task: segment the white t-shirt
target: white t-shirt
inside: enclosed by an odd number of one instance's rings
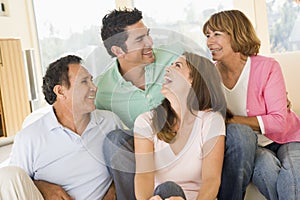
[[[173,181],[182,187],[188,200],[192,200],[196,199],[199,190],[201,186],[202,174],[202,159],[204,156],[202,150],[204,143],[216,136],[225,135],[225,126],[224,119],[220,113],[199,111],[189,138],[184,148],[176,155],[172,150],[169,144],[163,141],[158,139],[152,122],[153,114],[153,110],[140,115],[135,121],[134,132],[154,142],[154,146],[155,166],[157,171],[155,173],[155,184],[156,186],[166,181]]]
[[[224,84],[222,84],[224,91],[225,96],[226,98],[227,106],[231,111],[234,115],[244,116],[248,116],[247,113],[247,103],[248,87],[250,72],[251,61],[252,60],[248,59],[243,69],[237,82],[233,88],[232,89],[228,89]],[[262,134],[257,134],[258,138],[258,144],[261,146],[265,146],[273,142],[269,139],[263,135],[265,133],[264,129],[264,125],[261,116],[257,116],[257,118]]]

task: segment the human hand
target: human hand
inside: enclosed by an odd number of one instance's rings
[[[45,200],[75,200],[74,198],[67,194],[61,186],[44,181],[34,181],[35,184],[43,196]]]

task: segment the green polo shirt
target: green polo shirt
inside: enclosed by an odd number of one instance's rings
[[[164,98],[164,96],[160,93],[162,84],[164,80],[165,67],[168,66],[184,52],[182,46],[175,44],[171,46],[164,46],[159,48],[153,49],[153,51],[155,58],[155,62],[150,64],[145,67],[145,79],[146,85],[144,91],[135,86],[130,82],[126,81],[121,75],[118,69],[118,65],[117,60],[103,73],[95,79],[95,83],[98,88],[95,102],[98,109],[109,110],[117,114],[126,126],[131,129],[133,128],[134,122],[138,115],[156,107],[161,103]]]

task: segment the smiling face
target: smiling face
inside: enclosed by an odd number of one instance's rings
[[[169,98],[174,98],[174,94],[178,100],[179,96],[181,98],[188,94],[189,91],[191,87],[192,80],[190,72],[190,70],[187,64],[186,59],[184,56],[180,56],[172,65],[166,68],[166,72],[164,78],[165,78],[165,82],[163,83],[161,92],[164,96],[170,100]]]
[[[208,28],[207,29],[206,35],[207,39],[207,46],[210,50],[211,51],[213,60],[217,61],[221,61],[224,59],[229,59],[235,54],[236,54],[233,50],[231,46],[230,40],[230,36],[227,33],[219,31],[213,31]]]
[[[128,38],[125,43],[127,47],[127,51],[122,55],[119,58],[123,64],[130,65],[134,67],[138,66],[145,65],[152,63],[155,60],[152,49],[153,43],[151,36],[149,34],[149,29],[144,25],[142,21],[140,21],[132,25],[128,26],[127,26],[126,30],[128,35]]]
[[[70,87],[68,88],[64,88],[64,94],[66,97],[66,103],[73,111],[73,113],[80,114],[86,114],[91,112],[96,109],[94,102],[96,95],[97,88],[93,83],[91,74],[83,67],[79,64],[70,64],[69,66],[69,70],[68,74],[70,82]]]

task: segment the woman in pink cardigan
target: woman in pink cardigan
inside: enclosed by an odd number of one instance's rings
[[[287,101],[285,84],[279,63],[272,58],[257,55],[260,47],[260,42],[250,21],[243,13],[237,10],[229,10],[217,13],[211,16],[209,20],[203,25],[203,32],[207,37],[207,45],[221,75],[228,108],[229,108],[235,116],[228,122],[249,125],[253,130],[253,134],[257,134],[258,140],[258,148],[256,152],[255,165],[252,180],[253,182],[267,199],[300,199],[300,119],[295,113],[287,108]]]

